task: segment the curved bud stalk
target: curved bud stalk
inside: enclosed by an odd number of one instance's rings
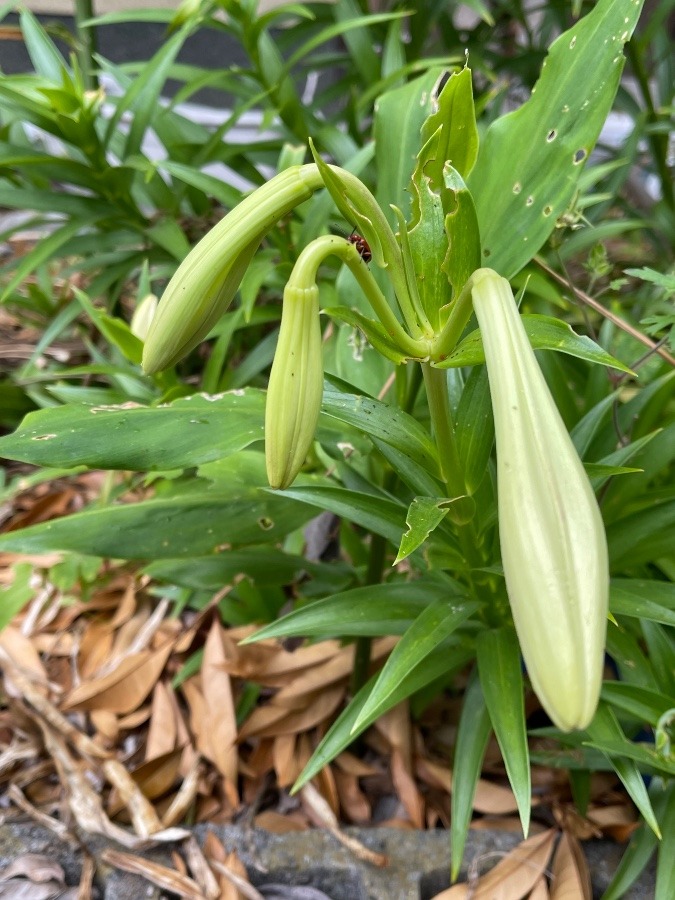
[[[268,480],[272,488],[286,488],[292,483],[302,466],[313,441],[320,411],[323,388],[322,344],[319,315],[319,290],[316,283],[304,288],[290,282],[284,290],[283,307],[279,337],[270,376],[266,403],[265,424],[265,449]]]
[[[201,342],[231,303],[246,270],[261,241],[279,219],[310,197],[323,183],[317,167],[312,164],[292,167],[282,172],[248,196],[219,222],[191,251],[174,274],[162,297],[147,338],[143,355],[143,368],[150,374],[171,366]]]
[[[587,727],[595,714],[601,685],[608,606],[608,556],[603,522],[591,485],[547,386],[525,332],[508,282],[490,269],[480,269],[471,276],[473,303],[482,335],[494,413],[497,454],[500,541],[507,591],[524,659],[535,692],[554,724],[564,731]]]

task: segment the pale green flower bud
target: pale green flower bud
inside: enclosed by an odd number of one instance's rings
[[[276,222],[311,195],[323,182],[315,165],[291,166],[248,196],[219,222],[191,251],[174,274],[162,297],[145,344],[143,355],[143,369],[150,374],[173,365],[200,343],[227,309],[259,244]]]
[[[321,405],[323,385],[322,343],[319,313],[319,290],[316,284],[306,287],[299,287],[290,283],[285,288],[279,337],[270,376],[266,404],[265,427],[265,446],[267,473],[270,486],[274,488],[286,488],[292,483],[302,466],[314,439]]]
[[[565,731],[587,727],[595,714],[601,685],[608,609],[608,557],[604,526],[594,493],[530,346],[508,282],[490,269],[479,269],[472,277],[472,298],[482,337],[490,384],[496,436],[500,541],[507,591],[522,652],[534,690],[555,725]]]
[[[150,293],[143,297],[136,307],[133,313],[130,324],[130,330],[139,340],[144,341],[147,336],[158,306],[158,299],[154,294]]]

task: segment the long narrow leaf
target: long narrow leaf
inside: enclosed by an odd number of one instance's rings
[[[381,715],[390,698],[407,673],[418,666],[422,660],[434,650],[477,610],[478,604],[474,602],[453,602],[451,598],[444,597],[435,601],[421,612],[405,633],[390,655],[354,725],[354,730],[359,731],[365,720]]]
[[[614,753],[605,753],[611,765],[645,820],[656,836],[661,839],[660,828],[655,816],[644,781],[637,765],[633,760],[618,755]],[[612,710],[605,703],[601,702],[594,718],[587,730],[593,744],[597,743],[602,751],[604,742],[614,743],[618,746],[629,744]]]
[[[500,747],[509,779],[517,801],[524,835],[528,835],[531,806],[531,789],[530,766],[524,705],[523,686],[519,645],[514,629],[504,627],[481,632],[477,640],[478,669],[481,685],[493,728]]]
[[[453,777],[453,787],[451,801],[451,873],[453,881],[457,878],[461,865],[467,836],[471,820],[475,792],[491,732],[490,718],[476,669],[466,690],[458,728],[454,754]]]

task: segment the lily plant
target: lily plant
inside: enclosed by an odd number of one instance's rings
[[[290,492],[313,447],[322,406],[324,372],[321,321],[322,266],[332,256],[346,267],[372,312],[343,305],[323,310],[337,323],[359,328],[371,346],[395,366],[404,414],[414,409],[422,376],[434,452],[426,472],[411,458],[390,456],[389,492],[399,481],[414,493],[395,562],[420,553],[436,531],[449,535],[455,578],[467,587],[463,604],[453,588],[445,600],[421,612],[377,678],[360,689],[338,732],[329,733],[299,782],[303,783],[383,710],[415,689],[403,690],[412,645],[430,652],[469,619],[477,624],[468,632],[479,666],[469,686],[457,741],[455,777],[464,772],[466,788],[453,785],[453,873],[458,873],[480,760],[494,729],[527,833],[530,805],[530,780],[523,693],[523,669],[544,710],[562,733],[592,727],[600,697],[608,608],[609,570],[605,532],[595,493],[538,364],[532,345],[576,354],[603,364],[625,367],[554,319],[522,317],[509,282],[536,254],[566,210],[615,93],[623,61],[620,49],[635,24],[640,4],[601,0],[589,15],[554,42],[536,91],[522,109],[496,120],[479,143],[469,67],[447,76],[435,72],[406,89],[422,125],[405,138],[403,151],[417,143],[414,167],[386,208],[355,174],[324,161],[313,149],[313,163],[290,166],[247,197],[187,255],[163,294],[145,341],[142,367],[151,374],[173,365],[204,340],[235,297],[244,274],[269,230],[317,191],[326,188],[340,215],[356,229],[350,239],[324,233],[301,250],[284,290],[280,334],[269,381],[265,419],[266,467],[271,488]],[[488,390],[492,400],[500,552],[497,556],[483,509],[493,436],[480,412],[489,407]],[[473,409],[458,416],[448,372],[475,365]],[[284,620],[262,629],[258,637],[303,632],[300,620],[284,631]],[[585,74],[593,70],[594,83],[584,89]],[[636,798],[644,812],[647,795]],[[458,646],[459,667],[467,660]]]

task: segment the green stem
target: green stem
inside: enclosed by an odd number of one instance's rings
[[[433,368],[428,364],[423,364],[422,369],[429,407],[433,432],[438,450],[442,477],[449,497],[456,500],[448,510],[448,515],[455,524],[459,526],[460,542],[466,558],[473,565],[480,565],[479,555],[476,550],[474,533],[471,521],[475,512],[475,503],[469,495],[464,482],[462,467],[457,444],[450,405],[445,371]]]
[[[414,358],[425,358],[428,354],[428,342],[411,338],[396,317],[370,271],[363,261],[356,247],[345,239],[331,235],[325,235],[316,239],[304,248],[297,260],[289,279],[288,285],[304,286],[315,283],[319,266],[330,256],[334,255],[347,265],[354,276],[375,313],[391,338],[403,352]]]
[[[75,0],[74,17],[77,36],[77,55],[83,78],[84,85],[87,90],[98,90],[98,81],[95,71],[94,55],[97,49],[96,31],[94,26],[83,27],[82,23],[94,17],[93,0]]]

